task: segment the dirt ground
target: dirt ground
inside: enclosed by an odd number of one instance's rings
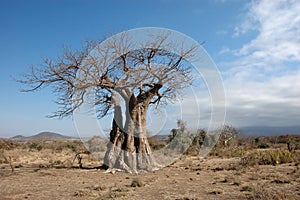
[[[101,165],[96,160],[83,158],[83,165],[91,169],[86,169],[72,168],[72,160],[74,156],[70,151],[53,152],[46,150],[36,151],[25,149],[20,149],[16,152],[6,151],[14,161],[14,172],[12,172],[10,165],[4,162],[0,163],[0,200],[5,200],[30,199],[34,200],[47,199],[60,199],[64,200],[71,199],[85,200],[94,199],[176,199],[180,200],[199,199],[300,199],[300,172],[298,164],[292,163],[287,163],[274,166],[272,165],[261,165],[240,167],[240,158],[222,158],[210,157],[202,159],[198,157],[184,156],[172,165],[153,172],[134,175],[122,172],[108,173],[104,170],[91,167]],[[61,158],[61,160],[55,160],[55,158]]]

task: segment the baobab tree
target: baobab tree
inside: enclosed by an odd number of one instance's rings
[[[174,102],[180,97],[185,88],[189,86],[194,78],[192,73],[191,66],[187,59],[193,57],[196,47],[191,45],[187,47],[182,42],[169,39],[170,33],[157,34],[138,44],[134,43],[133,39],[124,32],[117,37],[113,36],[101,42],[95,41],[89,41],[79,50],[73,50],[65,47],[62,55],[54,59],[44,59],[43,65],[35,67],[20,82],[30,87],[23,91],[34,91],[50,85],[57,96],[58,109],[51,117],[65,118],[69,116],[84,103],[88,101],[97,108],[97,116],[101,118],[113,112],[113,118],[108,147],[104,159],[105,165],[109,168],[118,168],[130,172],[137,172],[141,170],[153,170],[155,164],[147,138],[146,128],[147,112],[150,106],[158,107]],[[90,92],[94,94],[92,101],[87,97]]]

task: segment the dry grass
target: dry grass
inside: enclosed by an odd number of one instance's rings
[[[259,149],[249,144],[244,145],[230,146],[225,148],[217,147],[211,156],[201,160],[198,156],[185,155],[170,166],[151,173],[132,175],[120,172],[113,175],[93,168],[102,164],[90,154],[82,154],[82,164],[86,169],[76,169],[77,163],[73,161],[75,154],[84,147],[80,141],[27,141],[26,143],[0,140],[0,175],[1,179],[0,186],[0,198],[19,199],[84,199],[88,200],[95,199],[275,199],[300,199],[300,178],[299,151],[291,152],[287,151],[286,146],[281,146],[281,149],[276,149],[272,146],[266,149]],[[100,142],[96,139],[89,145],[93,147]],[[10,162],[15,172],[11,173]],[[39,151],[38,145],[43,146]],[[102,152],[102,147],[97,149]]]
[[[251,193],[252,192],[250,196],[250,199],[254,199],[269,200],[283,200],[288,199],[286,194],[282,191],[279,191],[273,188],[268,187],[268,185],[264,184],[252,184],[249,189],[250,189]]]
[[[275,165],[287,163],[298,162],[298,159],[300,152],[298,152],[292,153],[286,150],[278,149],[274,150],[255,151],[248,153],[246,156],[242,157],[240,164],[243,166],[266,165]]]

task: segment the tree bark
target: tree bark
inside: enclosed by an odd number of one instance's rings
[[[134,137],[134,142],[136,162],[136,167],[138,171],[143,170],[150,171],[153,169],[154,165],[153,159],[151,153],[151,149],[149,143],[148,143],[146,127],[146,118],[148,107],[148,105],[144,103],[139,103],[129,110],[130,115],[130,119],[128,130],[128,135]]]
[[[107,147],[107,151],[104,160],[105,165],[109,168],[116,168],[124,170],[131,173],[136,173],[143,170],[148,171],[153,171],[155,163],[152,156],[150,146],[147,138],[146,123],[147,117],[147,113],[150,102],[154,95],[158,95],[158,90],[163,86],[160,84],[155,84],[152,88],[145,92],[140,92],[140,94],[136,97],[133,92],[128,100],[125,97],[126,107],[125,113],[126,115],[125,125],[123,126],[122,112],[120,104],[116,96],[112,95],[112,101],[115,107],[114,113],[114,117],[112,125],[112,129],[110,133],[110,141]]]
[[[124,132],[119,127],[122,125],[119,123],[122,123],[122,118],[120,119],[121,115],[122,117],[121,106],[119,105],[115,105],[114,117],[112,125],[112,129],[110,132],[110,140],[108,144],[107,145],[107,150],[104,159],[104,163],[108,168],[112,168],[116,167],[117,161],[119,158],[121,153],[121,149],[125,138],[124,137]]]
[[[138,102],[136,98],[133,94],[130,99],[127,103],[126,110],[126,119],[125,124],[123,129],[122,118],[122,113],[121,106],[117,103],[115,103],[114,117],[112,125],[112,129],[110,133],[110,141],[107,146],[107,150],[104,159],[104,164],[109,168],[115,168],[124,170],[131,173],[136,173],[139,171],[149,171],[153,170],[154,166],[154,162],[152,157],[151,150],[147,137],[146,126],[146,121],[148,106],[148,101]]]

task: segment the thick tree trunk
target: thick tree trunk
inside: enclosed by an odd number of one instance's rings
[[[128,130],[128,134],[132,136],[134,136],[134,142],[136,157],[136,166],[138,170],[142,170],[151,171],[153,168],[154,163],[153,160],[151,153],[151,149],[149,143],[148,143],[146,127],[146,116],[148,108],[148,105],[144,103],[140,103],[135,106],[131,109],[130,110],[130,125]]]
[[[114,118],[113,120],[112,129],[110,133],[110,142],[107,147],[108,147],[104,160],[105,164],[110,168],[116,168],[124,170],[128,172],[133,173],[144,170],[149,171],[154,170],[154,161],[151,153],[151,149],[147,139],[146,122],[147,111],[151,100],[154,95],[158,95],[158,91],[162,86],[162,84],[154,84],[150,90],[142,92],[136,97],[132,91],[130,98],[124,98],[126,102],[126,119],[124,127],[123,125],[122,112],[120,104],[116,97],[112,95],[112,100],[115,106]]]
[[[121,106],[115,103],[115,108],[114,117],[112,125],[112,129],[110,133],[110,141],[107,146],[107,150],[104,159],[104,164],[109,168],[115,168],[124,170],[131,173],[136,173],[142,170],[151,171],[154,164],[151,153],[151,149],[147,139],[146,126],[146,117],[148,106],[143,103],[132,106],[127,106],[126,113],[126,120],[124,128],[122,124],[122,117]]]
[[[119,128],[121,125],[122,120],[116,118],[122,116],[121,110],[121,106],[119,105],[115,105],[115,109],[113,122],[112,125],[112,129],[110,132],[110,140],[108,144],[107,145],[107,150],[104,159],[104,164],[109,168],[114,168],[121,153],[121,149],[125,139],[124,132]]]

